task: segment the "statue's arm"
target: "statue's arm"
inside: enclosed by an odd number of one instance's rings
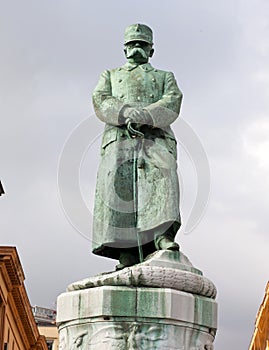
[[[183,95],[178,87],[174,76],[172,72],[166,72],[164,80],[164,88],[162,98],[156,102],[149,105],[144,108],[150,115],[153,122],[153,126],[161,128],[168,126],[175,121],[179,114]]]
[[[123,110],[127,107],[123,102],[116,98],[112,96],[112,92],[110,74],[110,70],[105,70],[101,75],[98,83],[96,87],[93,92],[92,99],[95,112],[98,118],[102,121],[109,124],[117,126],[121,124],[119,115],[121,115]]]

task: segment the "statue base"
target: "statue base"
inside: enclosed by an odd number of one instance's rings
[[[144,262],[121,271],[101,275],[74,283],[68,287],[69,291],[60,295],[58,299],[57,321],[60,337],[60,349],[105,350],[113,349],[122,350],[129,350],[133,349],[146,350],[150,349],[189,350],[213,349],[213,343],[217,327],[217,304],[214,300],[216,293],[215,287],[209,280],[202,276],[201,271],[194,268],[184,254],[176,252],[160,251],[155,253]],[[172,287],[166,286],[173,281]],[[150,283],[154,288],[150,287]]]

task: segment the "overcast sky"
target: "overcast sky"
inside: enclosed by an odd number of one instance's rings
[[[55,307],[56,297],[72,282],[103,271],[114,269],[115,261],[92,255],[88,233],[80,234],[65,216],[60,200],[57,182],[57,166],[65,142],[83,120],[90,118],[92,126],[88,144],[102,131],[103,125],[94,115],[91,100],[91,93],[104,69],[113,68],[124,64],[123,33],[126,26],[138,22],[149,24],[154,30],[155,53],[151,63],[157,68],[173,71],[184,96],[181,117],[188,122],[203,144],[210,165],[211,179],[211,193],[207,210],[200,224],[190,233],[179,232],[177,238],[182,250],[197,267],[218,286],[219,327],[215,345],[216,350],[246,350],[253,332],[255,317],[262,299],[268,278],[268,270],[269,144],[269,21],[269,4],[267,0],[231,0],[221,1],[211,0],[121,1],[52,0],[42,1],[31,0],[19,1],[1,1],[0,24],[0,98],[1,118],[0,177],[7,194],[0,198],[0,232],[2,245],[13,245],[17,247],[26,277],[26,286],[32,305]],[[81,192],[91,212],[99,155],[100,136],[90,149],[81,168]],[[196,175],[190,159],[179,145],[179,169],[184,185],[184,194],[181,203],[183,222],[187,218],[196,193]],[[180,134],[180,122],[175,122],[173,126],[176,135]]]

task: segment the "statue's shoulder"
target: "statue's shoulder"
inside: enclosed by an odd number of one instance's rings
[[[101,79],[109,80],[113,78],[112,77],[116,74],[121,71],[122,68],[120,67],[116,68],[108,68],[102,71],[101,75],[100,76]]]
[[[154,72],[161,74],[164,74],[169,73],[167,71],[154,67],[151,66]]]
[[[125,64],[119,67],[114,68],[110,69],[106,69],[103,73],[106,77],[110,79],[114,79],[121,78],[122,74],[124,76],[127,72],[127,74],[137,67],[138,70],[138,66],[135,66],[128,63],[125,63]],[[139,66],[139,68],[143,74],[149,73],[149,72],[158,78],[161,79],[173,78],[174,76],[172,72],[153,67],[150,63],[146,63]]]
[[[113,68],[109,70],[108,71],[112,74],[113,74],[124,71],[125,69],[126,71],[125,66],[125,65],[121,66],[118,66],[120,67]]]
[[[169,73],[169,72],[159,69],[158,69],[154,67],[149,63],[142,64],[138,66],[136,65],[134,65],[128,62],[125,63],[125,64],[119,67],[108,70],[111,74],[120,72],[122,73],[130,71],[132,71],[135,69],[141,69],[142,71],[149,72],[155,72],[160,74],[164,74]]]
[[[157,68],[154,67],[149,64],[147,65],[149,65],[148,70],[150,71],[158,77],[158,76],[162,78],[162,79],[173,78],[174,76],[174,74],[170,71],[165,70]]]
[[[124,66],[121,66],[119,67],[108,69],[104,72],[106,72],[105,74],[111,79],[116,78],[120,75],[125,73],[126,72],[124,68]]]
[[[123,70],[122,69],[122,65],[121,67],[118,67],[114,68],[108,70],[113,73],[119,71]]]
[[[140,67],[143,71],[148,72],[150,72],[157,75],[164,76],[168,73],[170,72],[163,70],[162,70],[158,68],[153,67],[150,63],[146,63],[141,65],[140,66]]]
[[[172,75],[174,74],[170,71],[165,70],[157,68],[153,68],[154,71],[162,75]]]

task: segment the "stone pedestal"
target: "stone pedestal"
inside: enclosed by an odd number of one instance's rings
[[[60,349],[107,350],[111,349],[124,350],[134,349],[145,350],[155,349],[166,350],[190,350],[213,349],[213,342],[217,327],[217,305],[214,299],[216,292],[214,285],[207,279],[202,276],[200,271],[194,268],[182,253],[164,251],[156,253],[144,263],[120,271],[98,276],[74,283],[69,286],[69,291],[60,295],[58,301],[57,322],[60,334]],[[167,286],[172,284],[173,288]]]

